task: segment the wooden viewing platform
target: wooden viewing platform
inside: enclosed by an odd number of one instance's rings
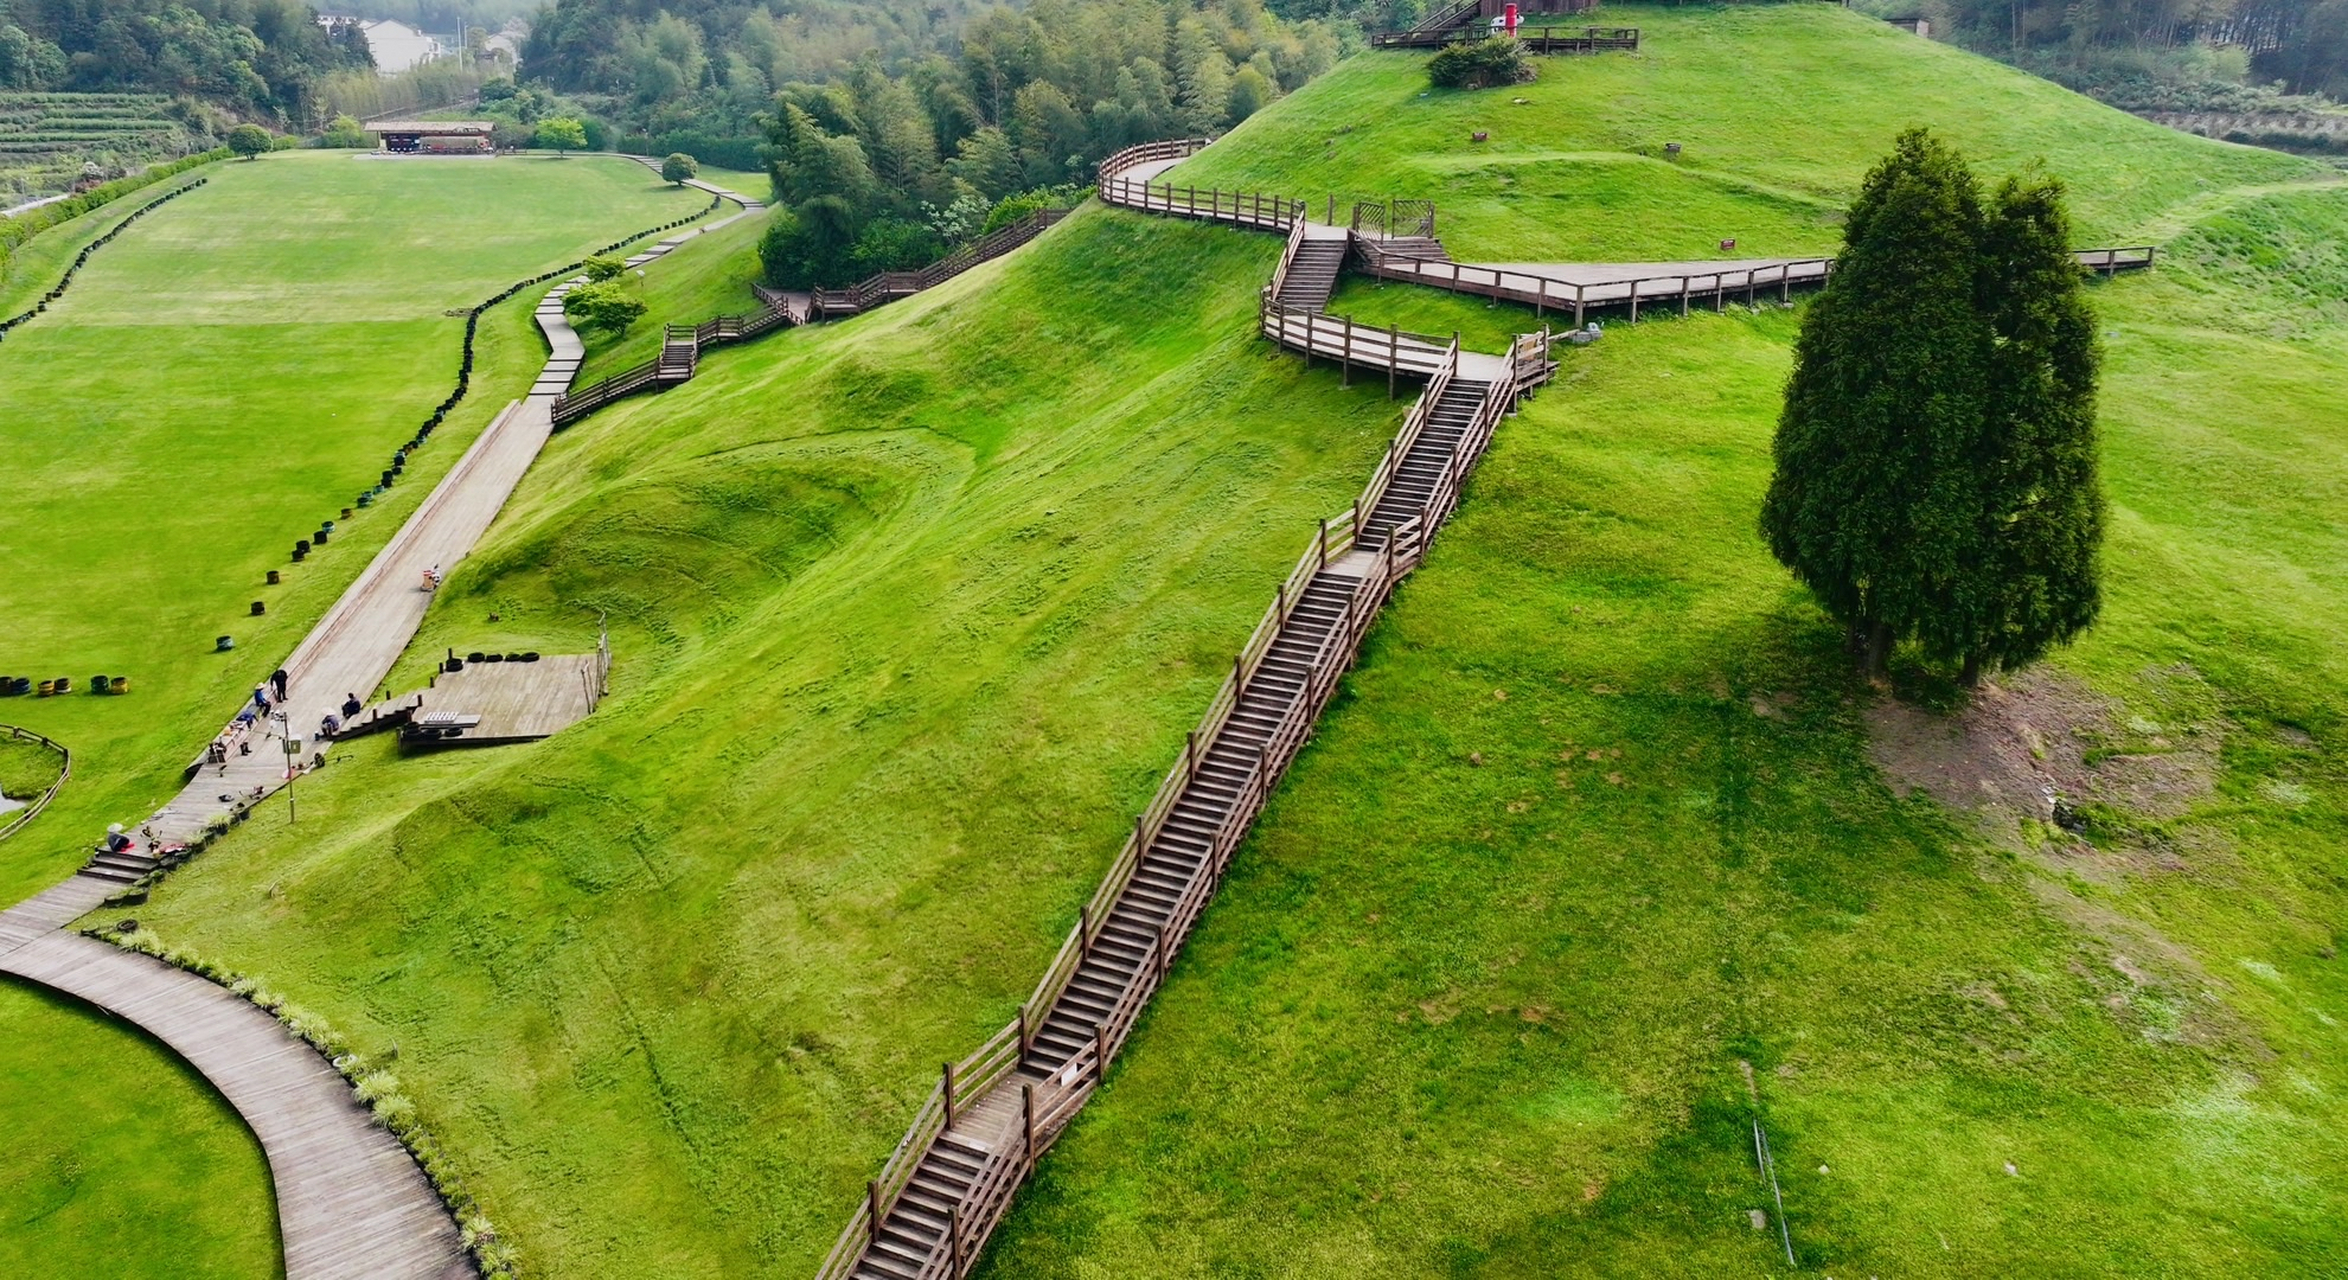
[[[439,672],[429,687],[402,700],[415,708],[399,728],[399,743],[406,748],[480,747],[534,741],[546,738],[592,713],[605,691],[610,661],[608,647],[591,654],[534,656],[530,661],[468,662],[460,670]]]

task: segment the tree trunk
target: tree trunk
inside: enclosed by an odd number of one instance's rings
[[[1970,689],[1977,687],[1981,673],[1981,660],[1979,654],[1969,652],[1963,658],[1958,682],[1964,687]]]
[[[1892,632],[1887,622],[1875,621],[1868,624],[1868,641],[1865,662],[1865,674],[1870,680],[1881,681],[1888,676],[1888,661],[1893,642]]]

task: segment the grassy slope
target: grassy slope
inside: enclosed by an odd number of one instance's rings
[[[278,589],[260,588],[265,569],[286,566],[287,548],[362,489],[453,382],[462,318],[443,315],[620,235],[699,207],[625,161],[528,161],[473,166],[366,163],[327,153],[278,153],[256,163],[212,166],[210,185],[154,213],[95,257],[63,301],[0,348],[0,444],[10,455],[8,502],[0,505],[0,554],[19,571],[0,578],[0,672],[32,676],[129,674],[133,697],[11,702],[5,714],[76,749],[75,779],[41,823],[0,849],[0,900],[12,901],[69,871],[93,829],[161,801],[188,757],[236,699],[289,648],[484,422],[525,386],[544,354],[519,297],[485,322],[485,362],[470,395],[383,508],[365,514]],[[210,639],[225,631],[239,639],[236,657],[214,658]],[[246,602],[266,598],[268,617],[247,618]]]
[[[337,510],[448,389],[463,321],[441,315],[625,233],[698,207],[618,161],[448,166],[372,165],[314,153],[283,153],[256,163],[210,167],[211,184],[154,213],[92,259],[65,300],[0,346],[0,441],[9,459],[0,517],[0,671],[29,675],[130,673],[131,697],[7,701],[0,714],[72,745],[75,775],[43,817],[0,847],[0,901],[14,901],[70,872],[102,822],[133,817],[175,787],[179,764],[327,605],[494,411],[525,388],[545,355],[521,297],[484,318],[473,392],[389,499],[273,590],[257,587],[294,539]],[[276,1264],[265,1171],[241,1125],[171,1137],[150,1151],[115,1129],[105,1101],[150,1091],[151,1052],[75,1008],[19,999],[0,1005],[0,1043],[59,1049],[0,1065],[9,1096],[44,1097],[40,1083],[65,1073],[107,1124],[69,1151],[68,1131],[39,1131],[64,1163],[95,1171],[128,1160],[172,1187],[170,1230],[93,1251],[89,1224],[147,1211],[145,1183],[110,1172],[76,1182],[67,1229],[8,1234],[26,1274],[116,1273],[125,1248],[169,1250],[170,1268],[122,1264],[121,1273],[190,1268],[251,1275]],[[126,210],[120,205],[42,236],[67,256]],[[159,1091],[155,1122],[199,1129],[222,1107],[177,1103]],[[236,657],[213,658],[209,637],[226,630],[240,639]],[[247,620],[244,601],[266,596],[270,616]]]
[[[156,1276],[250,1278],[282,1273],[267,1166],[243,1123],[206,1082],[169,1051],[40,989],[0,981],[0,1166],[0,1274],[23,1276]]]
[[[2114,519],[2104,623],[2056,665],[2123,701],[2138,750],[2159,734],[2224,736],[2217,789],[2177,820],[2107,815],[2096,855],[2058,859],[1989,847],[1923,799],[1894,799],[1865,755],[1862,704],[1827,627],[1751,534],[1794,323],[1780,312],[1613,328],[1499,436],[1455,525],[1379,631],[1350,687],[1249,846],[1106,1097],[1082,1117],[991,1250],[990,1275],[1751,1274],[1784,1266],[1745,1214],[1770,1202],[1752,1167],[1748,1116],[1767,1120],[1803,1265],[1836,1274],[2331,1274],[2348,1264],[2341,963],[2348,773],[2338,761],[2348,682],[2341,387],[2348,384],[2335,289],[2348,190],[2226,191],[2312,171],[2292,160],[2162,134],[2022,77],[1832,11],[1640,12],[1646,62],[1550,62],[1529,131],[1580,149],[1595,122],[1636,119],[1706,155],[1730,132],[1744,140],[1706,182],[1840,196],[1898,124],[1925,117],[1984,159],[2035,150],[2073,181],[2089,235],[2170,237],[2164,270],[2097,290],[2110,349],[2103,416]],[[1537,236],[1630,257],[1701,251],[1720,223],[1580,227],[1551,212],[1546,176],[1490,197],[1478,170],[1448,181],[1410,152],[1475,117],[1472,102],[1422,104],[1411,59],[1360,60],[1240,130],[1206,181],[1303,189],[1294,139],[1347,112],[1369,120],[1345,158],[1399,194],[1435,196],[1449,238],[1495,256],[1533,256]],[[1340,303],[1424,328],[1503,331],[1524,317],[1390,286]],[[1686,178],[1653,169],[1658,208],[1677,208]],[[1777,205],[1755,194],[1725,226],[1750,227]]]
[[[165,936],[264,975],[374,1049],[398,1042],[403,1082],[537,1275],[696,1275],[811,1270],[938,1068],[1011,1016],[1312,526],[1355,490],[1400,417],[1378,389],[1342,390],[1252,340],[1252,308],[1278,239],[1097,210],[938,291],[851,322],[789,332],[714,355],[690,385],[611,408],[557,438],[482,551],[456,568],[407,672],[444,646],[579,650],[607,612],[618,657],[612,698],[589,720],[538,746],[403,762],[376,741],[304,786],[299,840],[265,816],[174,878],[140,916]]]
[[[1439,232],[1456,257],[1470,261],[1635,260],[1718,257],[1717,241],[1736,237],[1741,256],[1828,252],[1836,246],[1840,212],[1865,167],[1903,126],[1926,122],[1960,139],[1974,163],[2003,171],[2033,157],[2060,158],[2083,239],[2097,244],[2141,234],[2153,216],[2203,191],[2325,172],[2314,162],[2243,147],[2178,145],[2175,133],[1951,48],[1822,11],[1797,17],[1734,9],[1694,15],[1636,6],[1599,16],[1643,27],[1645,46],[1639,54],[1544,60],[1536,82],[1501,93],[1427,90],[1418,54],[1371,54],[1231,136],[1172,175],[1183,184],[1270,187],[1319,200],[1326,194],[1435,198]],[[1671,140],[1686,148],[1676,161],[1661,158]]]

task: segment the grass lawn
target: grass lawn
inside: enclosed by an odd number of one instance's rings
[[[2348,232],[2348,190],[2271,188],[2312,165],[2157,132],[2017,75],[1842,13],[1790,9],[1636,15],[1649,63],[1551,60],[1535,89],[1580,99],[1544,129],[1637,119],[1676,139],[1743,139],[1706,177],[1724,190],[1844,192],[1900,122],[1929,118],[1992,167],[2030,148],[2071,179],[2090,234],[2161,237],[2175,254],[2159,273],[2097,288],[2109,352],[2102,414],[2112,519],[2104,621],[2051,669],[2115,703],[2130,749],[2154,757],[2214,742],[2207,788],[2170,811],[2099,807],[2087,843],[2054,843],[2042,827],[1993,831],[1887,786],[1868,750],[1873,696],[1853,682],[1832,631],[1753,533],[1796,317],[1777,311],[1614,326],[1499,435],[1452,528],[1373,636],[1362,665],[1258,830],[1104,1096],[1081,1117],[989,1250],[991,1276],[1765,1274],[1786,1270],[1751,1154],[1753,1119],[1767,1124],[1802,1271],[1835,1275],[2333,1274],[2348,1266],[2343,940],[2348,774],[2339,757],[2348,693],[2348,564],[2336,246]],[[1462,100],[1417,107],[1409,58],[1360,59],[1237,131],[1212,180],[1248,186],[1296,173],[1293,125],[1371,111],[1348,162],[1442,206],[1446,239],[1494,257],[1532,256],[1535,227],[1623,257],[1704,252],[1715,230],[1666,222],[1572,230],[1531,172],[1510,195],[1440,180],[1410,152],[1468,119]],[[1426,291],[1350,285],[1335,309],[1490,343],[1529,314]],[[1698,79],[1736,92],[1677,93]]]
[[[14,902],[71,872],[107,821],[132,822],[176,788],[180,766],[310,625],[495,411],[525,389],[545,356],[522,296],[484,317],[473,392],[383,505],[342,526],[343,535],[297,570],[285,564],[289,545],[354,498],[454,381],[463,318],[446,314],[625,234],[699,208],[701,196],[664,189],[638,166],[615,160],[407,166],[322,153],[284,153],[206,168],[212,183],[152,214],[93,258],[65,299],[0,347],[0,447],[9,459],[0,516],[0,672],[32,676],[128,674],[130,696],[9,700],[0,715],[71,745],[75,774],[46,814],[0,846],[0,902]],[[164,1136],[128,1157],[102,1149],[121,1135],[71,1145],[72,1127],[37,1130],[65,1167],[92,1171],[71,1188],[75,1229],[6,1235],[0,1269],[14,1274],[263,1273],[276,1264],[266,1185],[204,1145],[251,1141],[214,1101],[182,1112],[185,1128],[218,1127],[217,1136]],[[27,998],[0,1003],[0,1042],[27,1059],[0,1067],[10,1081],[37,1069],[70,1079],[108,1127],[145,1104],[154,1053],[123,1032]],[[66,256],[135,205],[135,198],[32,241]],[[157,1211],[187,1220],[131,1241],[97,1226]],[[102,1167],[134,1155],[141,1177],[97,1176]],[[210,652],[218,633],[238,638],[231,657]],[[140,1266],[136,1251],[152,1247],[170,1263]],[[261,586],[271,567],[288,568],[286,586]],[[174,1189],[149,1202],[140,1177]],[[267,600],[267,617],[247,617],[251,599]]]
[[[46,816],[0,849],[0,900],[12,901],[68,872],[105,821],[135,819],[175,788],[178,769],[233,708],[237,693],[268,672],[493,413],[526,387],[544,353],[519,297],[485,320],[483,357],[471,394],[381,507],[358,516],[324,552],[295,569],[286,562],[291,544],[353,500],[453,383],[463,318],[446,314],[623,234],[698,209],[701,197],[664,187],[638,166],[617,159],[433,165],[359,161],[342,154],[293,152],[206,168],[212,183],[151,215],[92,259],[62,302],[0,346],[0,445],[10,456],[8,499],[0,505],[0,552],[14,571],[0,578],[0,672],[31,676],[128,674],[132,696],[13,701],[4,714],[75,748],[76,777]],[[213,636],[234,634],[235,655],[214,656]],[[266,568],[286,569],[286,586],[262,587]],[[34,240],[74,244],[75,225]],[[266,618],[247,616],[252,599],[268,602]]]
[[[244,1280],[283,1274],[269,1173],[259,1146],[238,1116],[198,1073],[158,1043],[43,989],[0,979],[0,1249],[0,1274],[44,1277],[163,1276]]]
[[[0,735],[0,795],[13,800],[29,801],[58,781],[62,759],[56,751],[37,742],[8,735]],[[14,814],[0,812],[0,825],[5,825]]]
[[[401,1080],[534,1275],[696,1275],[810,1271],[938,1069],[1003,1020],[1035,979],[1312,526],[1353,494],[1400,418],[1379,387],[1344,391],[1252,338],[1255,294],[1280,249],[1276,239],[1096,209],[941,289],[854,320],[715,352],[691,384],[610,408],[558,436],[482,551],[456,569],[400,678],[420,680],[442,647],[581,651],[607,615],[617,656],[612,697],[587,721],[538,746],[405,760],[377,739],[303,785],[301,826],[288,832],[276,807],[175,876],[139,916],[165,938],[267,977],[374,1051],[398,1042]]]

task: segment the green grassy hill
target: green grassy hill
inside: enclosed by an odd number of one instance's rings
[[[1640,57],[1553,61],[1527,90],[1423,96],[1422,58],[1365,56],[1257,117],[1176,176],[1203,184],[1432,197],[1462,257],[1633,257],[1831,249],[1835,210],[1900,125],[1925,118],[1994,167],[2037,155],[2074,182],[2086,236],[2169,245],[2162,271],[2098,288],[2111,353],[2104,426],[2114,513],[2107,620],[2022,705],[2170,787],[2093,804],[2087,842],[2011,821],[1993,830],[1887,785],[1870,752],[1885,706],[1851,681],[1832,632],[1752,533],[1796,317],[1774,309],[1612,329],[1502,431],[1455,524],[1388,616],[1110,1084],[1052,1156],[989,1255],[995,1275],[1746,1274],[1782,1266],[1750,1157],[1751,1119],[1768,1124],[1802,1265],[1827,1274],[2263,1274],[2335,1271],[2343,1250],[2341,886],[2344,540],[2336,254],[2348,193],[2316,165],[2172,134],[1839,10],[1633,12],[1649,39]],[[1267,349],[1251,325],[1277,239],[1092,209],[1009,258],[874,315],[715,353],[692,384],[607,409],[557,439],[481,551],[458,567],[398,685],[444,648],[580,650],[607,618],[619,664],[598,714],[543,745],[412,759],[367,739],[304,785],[300,828],[274,807],[171,880],[140,920],[325,1014],[397,1073],[533,1275],[806,1273],[933,1080],[1027,992],[1310,524],[1358,488],[1401,407]],[[1497,336],[1529,316],[1393,286],[1349,291],[1343,304],[1415,325]],[[647,289],[719,287],[691,249]]]
[[[1420,58],[1359,57],[1171,175],[1173,181],[1305,191],[1345,174],[1368,195],[1431,196],[1461,257],[1703,254],[1725,234],[1757,252],[1831,248],[1830,211],[1902,124],[1929,121],[1992,170],[2035,156],[2071,181],[2085,237],[2165,244],[2162,269],[2095,289],[2109,351],[2102,415],[2113,516],[2103,623],[2015,696],[2016,717],[2144,785],[2096,801],[2084,842],[2030,821],[1993,827],[1890,787],[1875,762],[1891,712],[1854,682],[1832,631],[1753,533],[1795,317],[1774,310],[1612,328],[1499,435],[1452,528],[1373,637],[1361,668],[1248,847],[1111,1084],[1054,1153],[989,1252],[991,1276],[1769,1274],[1785,1270],[1779,1241],[1747,1218],[1773,1201],[1753,1162],[1751,1120],[1767,1123],[1802,1270],[1835,1275],[2329,1274],[2347,1263],[2342,944],[2348,612],[2343,327],[2338,284],[2348,191],[2317,165],[2168,134],[2021,75],[1830,9],[1725,12],[1618,11],[1647,30],[1641,57],[1548,61],[1529,90],[1424,96]],[[1337,308],[1492,342],[1526,313],[1406,288],[1351,286]],[[1678,167],[1622,150],[1684,140]],[[1947,701],[1910,670],[1911,695]]]
[[[1344,390],[1253,339],[1254,302],[1280,242],[1094,209],[1007,258],[872,316],[715,352],[692,383],[601,412],[556,439],[483,549],[458,567],[397,687],[444,647],[579,651],[608,615],[617,661],[613,695],[592,718],[539,746],[404,761],[375,739],[304,785],[298,829],[266,815],[178,874],[140,918],[170,940],[265,973],[377,1052],[398,1045],[400,1079],[536,1275],[685,1275],[810,1271],[939,1069],[1004,1020],[1035,979],[1318,518],[1353,495],[1401,416],[1379,386]]]

